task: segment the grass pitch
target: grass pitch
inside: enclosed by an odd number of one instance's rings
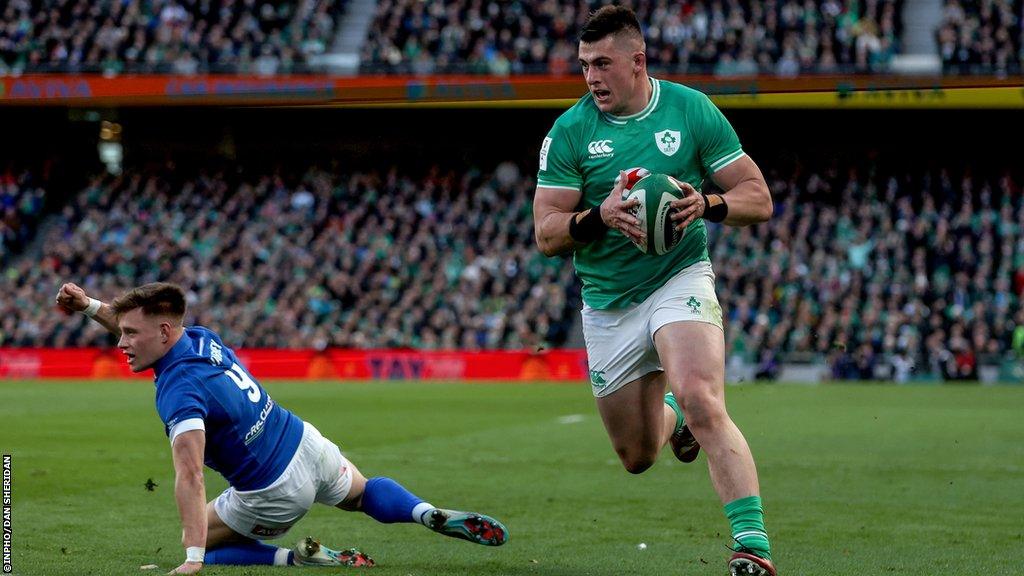
[[[277,544],[290,546],[303,535],[315,535],[332,547],[358,546],[379,561],[374,575],[715,575],[725,575],[729,528],[710,484],[703,455],[694,465],[681,465],[666,452],[655,467],[638,477],[624,472],[612,452],[586,385],[357,384],[265,382],[274,398],[331,437],[367,476],[390,475],[435,505],[487,512],[509,525],[511,542],[496,550],[445,538],[413,525],[381,525],[362,515],[318,506]],[[749,440],[757,460],[776,562],[785,575],[1020,574],[1019,552],[1024,546],[1024,388],[760,385],[728,388],[729,410]],[[15,575],[90,575],[163,574],[183,560],[169,446],[153,405],[153,387],[145,381],[129,382],[0,382],[0,450],[13,456],[13,565]],[[213,576],[283,574],[290,568],[210,567],[202,572]],[[219,475],[207,469],[207,499],[226,487]],[[159,564],[159,571],[140,572],[144,564]]]

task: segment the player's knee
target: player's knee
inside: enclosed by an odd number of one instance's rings
[[[697,391],[683,395],[683,409],[686,421],[691,430],[713,429],[727,417],[724,404],[720,397],[707,391]]]
[[[622,461],[626,471],[632,474],[641,474],[650,468],[654,463],[654,458],[638,458],[640,459],[626,460]]]
[[[651,467],[654,463],[656,459],[656,454],[639,451],[623,449],[618,449],[617,453],[626,471],[632,474],[638,474],[642,473]]]

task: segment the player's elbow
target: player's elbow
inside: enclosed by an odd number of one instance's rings
[[[539,211],[535,210],[535,225],[534,230],[535,242],[540,252],[548,257],[558,256],[567,250],[564,244],[564,240],[560,240],[558,231],[559,223],[552,217],[555,213],[548,211]]]
[[[535,233],[535,241],[541,253],[548,257],[552,257],[558,255],[559,251],[552,241],[544,236],[539,228]]]
[[[546,256],[549,256],[548,251],[549,249],[544,239],[541,234],[539,227],[535,231],[535,243],[539,250]]]
[[[774,212],[774,206],[770,191],[766,183],[763,180],[759,183],[758,190],[760,197],[759,208],[756,214],[756,223],[767,222],[772,216]]]
[[[556,255],[557,251],[552,247],[550,243],[544,241],[538,237],[537,244],[539,249],[541,253],[547,257],[552,257]]]

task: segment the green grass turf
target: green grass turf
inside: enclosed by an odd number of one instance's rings
[[[377,575],[484,574],[521,575],[726,574],[728,527],[709,481],[704,457],[686,467],[665,454],[655,467],[639,477],[626,474],[612,454],[586,385],[353,384],[266,382],[277,401],[319,427],[368,475],[390,475],[436,505],[485,511],[507,522],[512,538],[505,547],[492,549],[444,538],[415,525],[381,525],[362,515],[317,506],[280,544],[288,546],[303,535],[315,535],[334,547],[358,546],[378,559]],[[784,575],[1021,574],[1018,554],[1024,544],[1024,433],[1024,387],[758,386],[729,388],[730,412],[748,438],[758,462],[775,557]],[[146,380],[128,383],[0,382],[0,449],[14,455],[14,573],[19,574],[113,575],[140,574],[139,565],[156,563],[162,574],[182,561],[169,446],[152,404],[153,388]],[[204,575],[278,575],[288,568],[208,567]],[[217,474],[207,470],[208,498],[226,486]],[[582,414],[582,420],[563,424],[559,418]],[[143,487],[149,477],[159,485],[151,493]]]

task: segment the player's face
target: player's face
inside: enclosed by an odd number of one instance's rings
[[[126,355],[131,372],[140,372],[151,367],[161,358],[165,355],[168,349],[167,345],[170,331],[170,324],[165,317],[153,316],[148,316],[143,313],[141,308],[136,308],[121,315],[118,321],[121,332],[121,336],[118,342],[118,347]]]
[[[646,103],[646,87],[641,82],[645,77],[645,59],[641,44],[621,35],[609,35],[596,42],[591,43],[581,42],[579,46],[579,59],[585,80],[596,104],[601,111],[615,115],[625,115],[640,111]]]

